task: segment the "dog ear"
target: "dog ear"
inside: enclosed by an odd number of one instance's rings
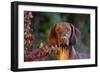
[[[76,28],[71,24],[71,32],[70,41],[70,45],[75,45],[77,40],[78,37],[79,39],[80,34],[79,30]]]
[[[54,44],[56,43],[56,39],[55,41],[57,35],[55,29],[57,24],[55,24],[50,30],[48,34],[48,43],[53,45]]]

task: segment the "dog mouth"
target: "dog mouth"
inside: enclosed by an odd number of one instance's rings
[[[64,43],[60,44],[60,47],[64,48],[68,48],[69,46],[66,44],[62,44]]]
[[[61,39],[60,46],[65,48],[69,47],[69,39],[66,37],[62,37]]]
[[[66,39],[62,39],[60,43],[60,47],[64,48],[68,48],[69,46],[69,41]]]

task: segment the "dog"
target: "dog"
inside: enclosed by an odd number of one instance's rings
[[[53,24],[55,25],[51,27],[49,32],[48,35],[48,41],[49,45],[53,47],[55,50],[56,55],[58,60],[63,60],[76,59],[80,59],[80,56],[79,55],[74,47],[77,42],[77,38],[78,39],[80,35],[80,31],[75,27],[74,26],[73,24],[66,22],[60,22],[62,23]]]

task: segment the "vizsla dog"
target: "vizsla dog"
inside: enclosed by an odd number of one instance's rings
[[[52,27],[51,28],[48,35],[48,39],[49,45],[50,45],[56,49],[55,51],[57,56],[57,59],[60,60],[77,59],[79,59],[80,58],[75,48],[74,47],[75,43],[76,45],[77,39],[78,37],[79,39],[80,31],[76,28],[75,28],[73,24],[65,22],[61,22],[63,23],[58,23],[56,24]]]

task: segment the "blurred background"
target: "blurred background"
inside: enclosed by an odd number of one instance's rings
[[[42,42],[46,44],[47,44],[47,39],[49,29],[50,31],[50,27],[51,27],[56,23],[63,22],[67,22],[72,23],[75,27],[79,29],[81,33],[76,45],[75,44],[75,49],[79,50],[77,51],[80,52],[83,57],[84,55],[84,58],[90,58],[90,15],[88,14],[81,14],[77,13],[79,14],[73,13],[62,13],[46,12],[36,12],[30,11],[26,11],[25,10],[26,16],[28,12],[30,17],[29,19],[30,29],[30,31],[31,29],[30,34],[32,34],[33,41],[31,41],[32,45],[31,43],[32,49],[38,48],[36,47],[39,47],[40,43]],[[26,46],[27,43],[24,45]],[[28,42],[26,40],[24,41]]]

